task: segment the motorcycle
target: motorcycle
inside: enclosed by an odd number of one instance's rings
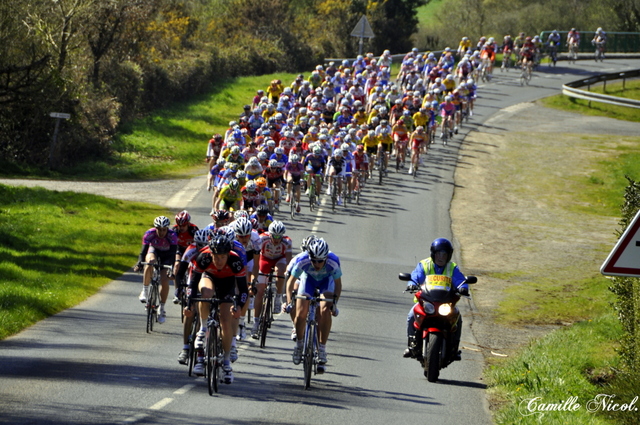
[[[436,382],[439,376],[440,370],[445,368],[454,361],[459,359],[460,352],[458,349],[459,337],[461,330],[461,320],[459,311],[456,304],[463,295],[446,290],[439,286],[429,289],[426,284],[420,286],[411,279],[411,274],[405,273],[399,273],[399,280],[415,283],[406,291],[414,294],[418,301],[413,308],[415,319],[413,326],[416,332],[415,338],[410,345],[412,356],[420,362],[424,370],[424,374],[429,382]],[[477,282],[477,277],[468,275],[464,283],[473,284]]]

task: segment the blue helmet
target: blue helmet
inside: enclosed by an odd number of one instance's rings
[[[439,251],[445,251],[448,255],[447,261],[448,263],[451,259],[453,251],[453,247],[451,243],[448,239],[444,238],[436,238],[432,243],[430,249],[431,254],[431,258],[435,261],[435,253]]]

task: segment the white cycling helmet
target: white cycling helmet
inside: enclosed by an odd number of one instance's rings
[[[165,228],[170,226],[170,219],[165,216],[159,216],[155,218],[154,223],[154,227],[159,228]]]
[[[247,211],[245,210],[238,210],[234,212],[234,219],[237,220],[241,218],[249,218],[249,215]],[[248,183],[247,184],[248,186]]]
[[[253,226],[251,222],[248,218],[244,217],[236,220],[234,224],[234,228],[236,236],[246,236],[252,233]]]
[[[285,235],[286,229],[284,225],[281,221],[273,221],[269,226],[268,230],[269,234],[273,237],[281,237]]]
[[[210,234],[208,229],[200,229],[195,232],[194,237],[194,241],[197,245],[202,246],[206,245],[208,243]]]
[[[324,239],[320,238],[314,241],[309,245],[308,250],[309,254],[312,259],[323,259],[327,258],[329,251],[328,245]]]

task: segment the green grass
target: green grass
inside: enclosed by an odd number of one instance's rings
[[[30,169],[29,177],[94,180],[128,180],[178,178],[192,176],[195,168],[199,172],[204,162],[208,141],[214,133],[224,134],[230,121],[237,120],[244,104],[251,104],[257,89],[266,89],[270,81],[277,78],[282,80],[285,85],[291,84],[297,74],[282,74],[242,77],[227,81],[210,93],[153,113],[122,130],[114,140],[113,148],[116,154],[107,160],[84,163],[60,173],[51,172],[45,169]],[[25,176],[21,170],[6,168],[2,175],[9,176]]]
[[[139,252],[142,233],[151,226],[154,217],[167,212],[151,205],[114,200],[88,194],[50,191],[39,188],[11,187],[0,185],[0,303],[0,339],[5,338],[51,315],[73,306],[96,292],[100,287],[118,277],[135,263]]]
[[[545,251],[536,251],[535,243],[524,245],[544,266],[544,270],[506,270],[490,277],[510,282],[496,313],[497,321],[507,325],[565,325],[579,321],[535,341],[508,359],[493,359],[487,374],[490,398],[494,404],[495,418],[497,424],[640,424],[639,412],[586,411],[586,403],[599,394],[615,395],[615,403],[628,403],[635,397],[640,380],[639,376],[622,374],[617,370],[619,358],[615,350],[622,335],[621,325],[611,308],[614,296],[608,289],[609,281],[598,273],[597,269],[611,247],[592,237],[589,243],[589,232],[600,232],[603,223],[611,223],[611,234],[615,231],[614,218],[619,216],[627,175],[635,179],[640,177],[640,138],[602,135],[560,134],[551,141],[546,141],[543,134],[535,133],[527,137],[521,133],[500,156],[505,168],[500,176],[506,194],[522,199],[535,199],[537,205],[545,211],[543,215],[529,214],[525,219],[514,218],[507,226],[520,228],[522,237],[548,241],[547,248],[555,246],[563,255],[545,255]],[[638,110],[592,104],[592,108],[559,95],[541,100],[543,105],[579,113],[638,121]],[[579,408],[575,411],[553,411],[531,414],[526,410],[527,401],[540,396],[539,403],[562,403],[572,396],[578,397]],[[635,89],[620,92],[614,85],[608,85],[606,93],[634,97]],[[563,241],[575,241],[563,251]]]
[[[606,104],[592,101],[589,107],[589,101],[572,98],[561,94],[543,99],[542,101],[545,106],[593,116],[603,116],[611,118],[636,122],[640,122],[640,110],[636,108],[631,108]],[[640,100],[640,81],[636,80],[634,81],[627,81],[625,84],[626,89],[622,90],[622,82],[616,83],[607,82],[606,92],[603,85],[595,86],[591,88],[591,92]]]
[[[505,403],[495,416],[496,424],[573,424],[578,425],[611,423],[607,413],[602,411],[591,413],[586,408],[587,403],[599,394],[616,394],[617,388],[609,386],[617,360],[615,349],[617,340],[622,336],[620,324],[613,314],[607,314],[596,319],[584,321],[571,327],[554,332],[530,344],[519,356],[502,361],[491,367],[487,374],[489,381],[491,397]],[[539,403],[561,403],[573,396],[579,397],[576,401],[580,406],[576,411],[549,411],[531,414],[527,407],[529,400],[540,396]],[[634,396],[617,393],[616,403],[630,402]],[[638,414],[627,412],[629,416]]]

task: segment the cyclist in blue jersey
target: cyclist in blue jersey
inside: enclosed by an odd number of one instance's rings
[[[319,348],[318,352],[319,364],[323,367],[327,362],[326,345],[331,331],[332,317],[338,315],[337,303],[342,290],[342,274],[339,259],[335,254],[330,252],[328,245],[321,237],[312,242],[308,247],[308,252],[299,256],[291,271],[291,275],[287,284],[287,288],[293,288],[296,279],[300,279],[298,290],[298,296],[312,296],[318,288],[322,298],[330,301],[321,303],[319,311]],[[297,364],[301,363],[304,331],[309,305],[309,300],[297,299],[296,304],[295,324],[297,339],[293,354],[293,363]],[[292,299],[292,294],[287,290],[287,300],[290,305]]]

